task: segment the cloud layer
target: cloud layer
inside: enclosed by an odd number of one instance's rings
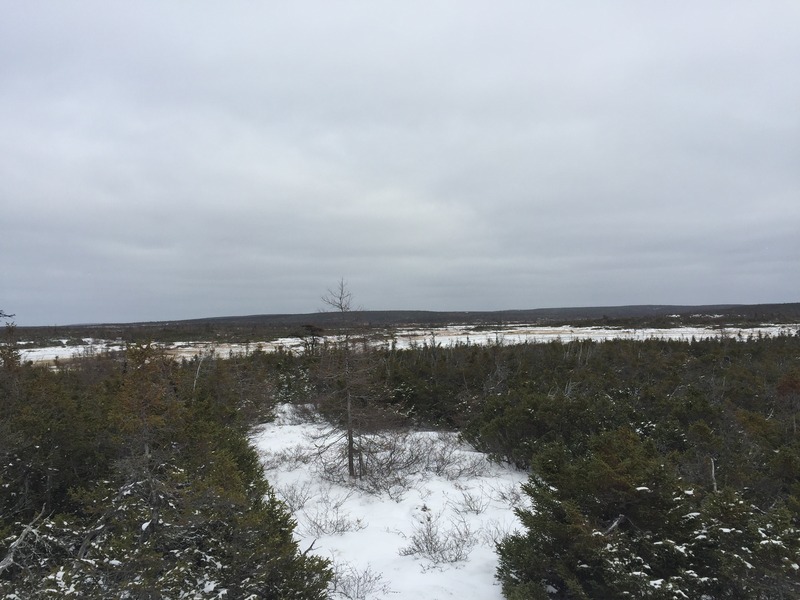
[[[345,277],[358,303],[368,308],[467,310],[648,303],[797,302],[800,277],[800,69],[799,5],[795,2],[611,3],[477,2],[332,3],[322,2],[78,2],[59,4],[32,2],[4,4],[0,32],[0,253],[0,307],[27,324],[174,319],[221,315],[315,311],[326,288]]]

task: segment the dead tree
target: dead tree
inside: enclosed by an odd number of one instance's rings
[[[352,309],[352,294],[343,279],[321,299],[327,308],[344,316],[341,323],[340,334],[318,352],[318,374],[323,392],[320,405],[324,414],[333,419],[334,427],[339,426],[345,431],[332,430],[320,436],[318,447],[321,453],[327,453],[344,441],[346,448],[347,472],[350,479],[361,479],[368,468],[366,455],[374,454],[381,445],[375,443],[374,433],[396,428],[401,420],[394,408],[381,401],[385,396],[382,386],[376,382],[375,374],[379,371],[379,364],[367,341],[356,334],[354,318],[359,310]]]
[[[357,476],[355,464],[355,450],[354,433],[351,379],[351,345],[349,330],[345,329],[341,350],[342,354],[341,373],[341,380],[344,386],[346,421],[348,475],[353,479]],[[322,297],[323,303],[333,311],[344,314],[351,311],[352,295],[344,279],[340,279],[336,288],[328,290],[327,294]]]

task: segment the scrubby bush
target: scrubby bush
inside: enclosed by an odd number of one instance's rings
[[[295,522],[263,477],[259,459],[245,436],[249,424],[242,420],[257,397],[249,393],[257,357],[199,365],[174,361],[147,346],[134,346],[121,357],[102,356],[82,359],[58,370],[15,364],[0,368],[0,593],[7,598],[69,597],[90,598],[220,598],[324,598],[331,575],[326,560],[300,552],[292,534]]]

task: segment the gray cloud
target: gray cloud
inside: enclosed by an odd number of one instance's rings
[[[524,2],[268,3],[5,2],[0,30],[0,186],[3,234],[0,238],[0,306],[26,324],[116,321],[317,310],[320,295],[341,276],[349,280],[359,304],[369,308],[482,309],[645,303],[796,302],[800,269],[800,86],[797,2],[677,2],[662,7],[633,2],[586,4]]]

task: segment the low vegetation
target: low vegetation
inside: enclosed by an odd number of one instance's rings
[[[86,358],[59,370],[20,365],[6,347],[0,372],[0,541],[0,595],[6,598],[221,598],[324,598],[331,574],[326,561],[300,551],[292,535],[294,523],[285,505],[278,501],[263,477],[259,460],[246,437],[249,421],[263,414],[265,400],[259,361],[177,363],[144,346],[131,346],[124,355]]]
[[[767,338],[624,341],[442,347],[433,339],[409,349],[358,346],[357,336],[310,345],[302,354],[253,352],[245,356],[174,361],[145,344],[130,344],[125,353],[82,358],[56,369],[20,363],[12,345],[1,346],[0,384],[0,593],[7,597],[215,598],[224,590],[235,598],[322,598],[349,585],[322,560],[296,546],[290,512],[271,490],[246,436],[253,426],[270,418],[275,403],[289,402],[325,418],[314,459],[327,466],[321,476],[387,493],[402,494],[402,477],[385,478],[410,461],[437,458],[402,445],[403,435],[385,435],[417,427],[457,434],[495,459],[530,471],[530,479],[516,494],[522,530],[498,535],[499,579],[507,598],[790,598],[800,596],[800,435],[800,335]],[[408,541],[406,552],[449,558],[453,548],[429,544],[463,534],[456,524],[438,522],[433,514]],[[302,507],[303,489],[284,496]],[[464,511],[481,509],[470,497],[463,497]]]
[[[386,358],[395,398],[417,419],[459,428],[476,447],[533,473],[523,489],[534,508],[517,511],[525,529],[499,542],[499,576],[507,598],[792,598],[799,594],[800,445],[797,419],[800,408],[800,336],[782,336],[774,338],[696,340],[692,343],[664,341],[571,342],[540,345],[440,348],[428,347]]]

